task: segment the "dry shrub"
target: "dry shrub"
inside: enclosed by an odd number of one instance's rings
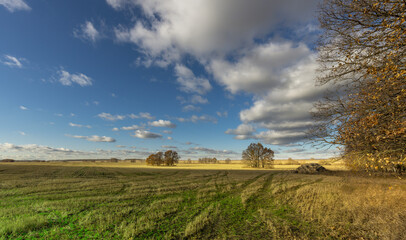
[[[344,159],[346,166],[353,170],[361,170],[369,172],[382,172],[400,174],[406,172],[406,156],[392,156],[386,152],[377,152],[374,154],[368,153],[357,152],[353,153],[348,153]]]

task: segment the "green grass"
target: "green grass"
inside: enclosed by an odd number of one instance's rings
[[[404,206],[406,198],[406,184],[403,179],[359,177],[347,172],[329,173],[325,175],[303,175],[282,171],[247,170],[156,168],[124,168],[104,166],[69,166],[62,164],[33,164],[12,163],[0,165],[0,239],[360,239],[401,239],[406,229],[406,210]]]

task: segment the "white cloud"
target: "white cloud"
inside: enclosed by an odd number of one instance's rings
[[[167,139],[169,140],[173,140],[173,137],[168,136]]]
[[[216,123],[218,122],[216,118],[208,115],[203,115],[199,116],[195,115],[190,116],[192,117],[186,118],[181,117],[175,118],[180,122],[191,122],[196,123],[200,121],[205,122],[209,122]]]
[[[71,122],[70,121],[69,126],[73,127],[77,127],[82,128],[82,127],[86,128],[90,128],[88,129],[93,128],[89,125],[85,125],[77,124]]]
[[[217,78],[232,92],[242,91],[254,93],[254,102],[251,107],[240,112],[240,118],[243,123],[256,125],[261,128],[267,129],[255,135],[250,135],[238,134],[237,128],[234,133],[232,130],[228,130],[228,134],[234,134],[236,139],[258,139],[270,144],[287,144],[305,140],[305,131],[314,124],[311,120],[310,112],[314,102],[320,99],[328,86],[319,87],[315,85],[316,70],[318,66],[316,62],[316,58],[314,53],[304,45],[295,45],[291,43],[285,43],[276,45],[272,43],[268,43],[253,49],[237,62],[233,64],[227,63],[218,69]],[[255,77],[250,73],[253,68],[260,74],[267,77]],[[268,52],[268,57],[261,57],[261,54]],[[246,83],[252,80],[253,84],[249,85]],[[278,52],[282,49],[285,54]],[[244,79],[243,76],[251,76]],[[279,50],[275,50],[278,45]],[[242,79],[247,82],[240,81]]]
[[[17,10],[24,10],[28,11],[32,9],[22,0],[0,0],[0,5],[3,5],[8,11],[13,12]]]
[[[33,144],[21,145],[16,145],[9,143],[0,143],[0,150],[5,151],[13,150],[14,151],[20,151],[39,152],[43,152],[47,153],[56,152],[69,153],[78,152],[76,151],[75,151],[63,148],[55,148]]]
[[[269,42],[269,43],[257,46],[249,51],[241,58],[237,62],[231,63],[225,60],[213,60],[210,65],[210,69],[217,80],[231,92],[235,93],[239,91],[243,91],[253,93],[263,93],[272,88],[282,87],[286,82],[290,81],[289,76],[292,67],[305,61],[309,61],[309,59],[312,54],[311,50],[304,44],[300,44],[296,47],[292,42],[278,43]]]
[[[116,142],[116,140],[114,138],[103,136],[94,135],[90,136],[84,136],[76,135],[70,136],[72,135],[67,135],[67,136],[80,139],[84,139],[88,141],[97,142]]]
[[[22,58],[19,59],[13,56],[9,55],[4,55],[4,60],[1,61],[3,64],[7,66],[12,67],[22,68],[23,66],[21,62]],[[1,5],[1,1],[0,3]]]
[[[226,111],[222,112],[218,111],[215,113],[220,117],[228,117],[228,112]]]
[[[237,129],[229,129],[224,133],[229,134],[235,135],[235,137],[233,138],[241,140],[248,139],[253,137],[253,133],[256,131],[254,127],[252,125],[246,124],[242,124],[238,126]]]
[[[170,130],[164,130],[161,132],[168,134],[172,134],[172,131]]]
[[[180,86],[180,90],[189,93],[193,93],[204,94],[211,90],[212,87],[210,83],[207,79],[203,78],[196,77],[192,71],[184,65],[178,64],[175,67],[175,74],[177,78],[177,82],[178,82]]]
[[[18,107],[22,110],[28,110],[28,108],[22,105]]]
[[[34,159],[47,160],[70,159],[108,159],[112,156],[118,157],[123,159],[126,158],[144,158],[151,154],[151,152],[145,151],[140,151],[129,149],[107,150],[102,149],[98,149],[94,151],[82,151],[74,150],[63,148],[58,148],[33,144],[20,145],[16,145],[9,143],[0,143],[0,150],[4,158],[9,158],[25,160],[30,160]]]
[[[167,145],[162,145],[161,148],[172,149],[176,149],[179,147]]]
[[[234,151],[228,150],[218,150],[202,147],[192,147],[194,148],[190,148],[190,150],[194,150],[202,152],[209,154],[238,154]]]
[[[111,131],[119,131],[119,128],[115,127],[111,129],[113,130]]]
[[[284,1],[280,0],[254,0],[250,1],[242,0],[198,0],[194,1],[172,0],[106,0],[114,9],[123,9],[132,5],[140,8],[147,17],[146,21],[137,20],[132,28],[117,26],[115,33],[118,41],[130,42],[135,44],[145,52],[147,58],[159,58],[155,61],[167,62],[178,59],[184,52],[197,57],[226,54],[247,45],[253,44],[254,39],[261,37],[273,30],[283,27],[296,27],[303,22],[313,19],[315,6],[320,0],[311,0],[307,1],[297,0]]]
[[[19,131],[18,133],[23,136],[26,136],[26,133],[22,131]]]
[[[125,126],[120,128],[123,130],[136,130],[142,127],[138,126],[139,125],[133,125],[131,126]]]
[[[83,87],[86,86],[90,86],[93,84],[93,80],[89,77],[85,75],[82,73],[72,74],[64,70],[60,70],[59,72],[58,70],[59,79],[58,79],[61,84],[65,86],[71,86],[75,83]]]
[[[314,35],[314,11],[319,0],[304,1],[300,0],[254,0],[250,1],[240,0],[198,0],[194,1],[172,0],[108,0],[108,4],[118,10],[131,7],[138,7],[147,17],[142,20],[136,20],[133,26],[127,27],[120,25],[115,28],[116,40],[135,44],[140,52],[144,53],[144,63],[166,66],[172,63],[176,77],[182,91],[195,95],[187,101],[183,96],[178,98],[182,104],[190,103],[197,104],[206,103],[207,99],[201,97],[213,88],[205,77],[195,75],[191,70],[181,63],[184,56],[199,62],[214,79],[232,94],[240,93],[248,93],[253,95],[253,105],[240,112],[240,119],[247,130],[249,126],[258,129],[258,133],[241,134],[243,127],[227,130],[228,134],[233,134],[238,139],[256,139],[275,144],[284,144],[303,140],[303,131],[311,125],[309,111],[313,104],[325,92],[325,87],[314,87],[315,73],[317,67],[315,52],[305,44],[306,35]],[[176,119],[181,122],[190,122],[205,121],[218,122],[215,118],[206,115],[193,117]],[[290,41],[284,39],[289,31],[292,36]],[[220,112],[217,116],[222,117],[228,115]]]
[[[94,43],[101,38],[101,34],[99,32],[95,27],[93,23],[89,21],[86,21],[85,23],[81,25],[79,29],[75,29],[74,32],[73,31],[75,37],[80,39]]]
[[[190,100],[191,103],[196,104],[206,104],[208,103],[208,99],[203,97],[199,95],[193,95]]]
[[[127,0],[106,0],[107,3],[112,7],[117,10],[121,9],[123,7],[129,3],[131,2]]]
[[[192,105],[187,105],[183,107],[182,110],[182,111],[186,112],[193,111],[200,111],[201,109],[202,108]]]
[[[281,131],[267,130],[269,131],[264,131],[257,134],[252,138],[260,140],[268,144],[279,145],[285,145],[291,143],[297,142],[304,139],[306,137],[306,133],[305,132],[293,131]]]
[[[176,128],[176,125],[168,120],[164,120],[160,119],[162,120],[152,121],[154,122],[149,122],[149,125],[152,126],[157,127],[161,127]]]
[[[142,118],[150,120],[152,120],[156,118],[149,113],[147,112],[140,112],[140,113],[136,115],[135,114],[131,114],[128,116],[132,119],[137,119]]]
[[[98,114],[97,116],[102,119],[105,120],[114,121],[119,120],[123,120],[127,117],[123,115],[111,115],[113,114],[103,112],[103,113]]]
[[[149,139],[162,138],[162,135],[143,130],[136,130],[134,135],[131,135],[137,138],[145,139]]]

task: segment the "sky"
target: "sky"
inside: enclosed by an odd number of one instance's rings
[[[316,86],[317,54],[315,43],[320,32],[317,20],[317,6],[320,0],[189,0],[69,0],[0,0],[0,158],[29,159],[126,158],[144,158],[157,151],[176,150],[182,159],[206,157],[241,159],[241,153],[251,143],[260,142],[275,151],[275,158],[327,158],[337,154],[336,149],[320,149],[307,142],[306,130],[315,124],[309,113],[314,103],[323,96],[326,86]]]

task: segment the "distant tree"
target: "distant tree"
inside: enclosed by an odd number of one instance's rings
[[[172,166],[178,163],[178,162],[180,158],[177,152],[175,151],[169,150],[165,152],[164,157],[164,164],[167,166]]]
[[[192,162],[193,161],[189,158],[187,161],[188,164],[191,164]]]
[[[225,163],[228,164],[232,163],[231,162],[231,160],[232,159],[229,158],[225,159]]]
[[[163,154],[162,152],[158,152],[154,154],[151,154],[146,160],[147,165],[159,166],[164,163],[163,158]]]
[[[1,160],[1,162],[15,162],[15,160],[13,159],[5,159]]]
[[[218,163],[218,160],[215,158],[203,157],[205,158],[199,158],[198,161],[199,163],[204,164],[213,164]]]
[[[110,162],[118,162],[118,159],[116,158],[112,158],[111,157]]]
[[[273,156],[274,158],[274,153],[275,152],[270,149],[265,147],[260,143],[251,143],[247,148],[247,149],[243,151],[242,156],[243,161],[250,167],[259,168],[272,167],[274,161]]]

